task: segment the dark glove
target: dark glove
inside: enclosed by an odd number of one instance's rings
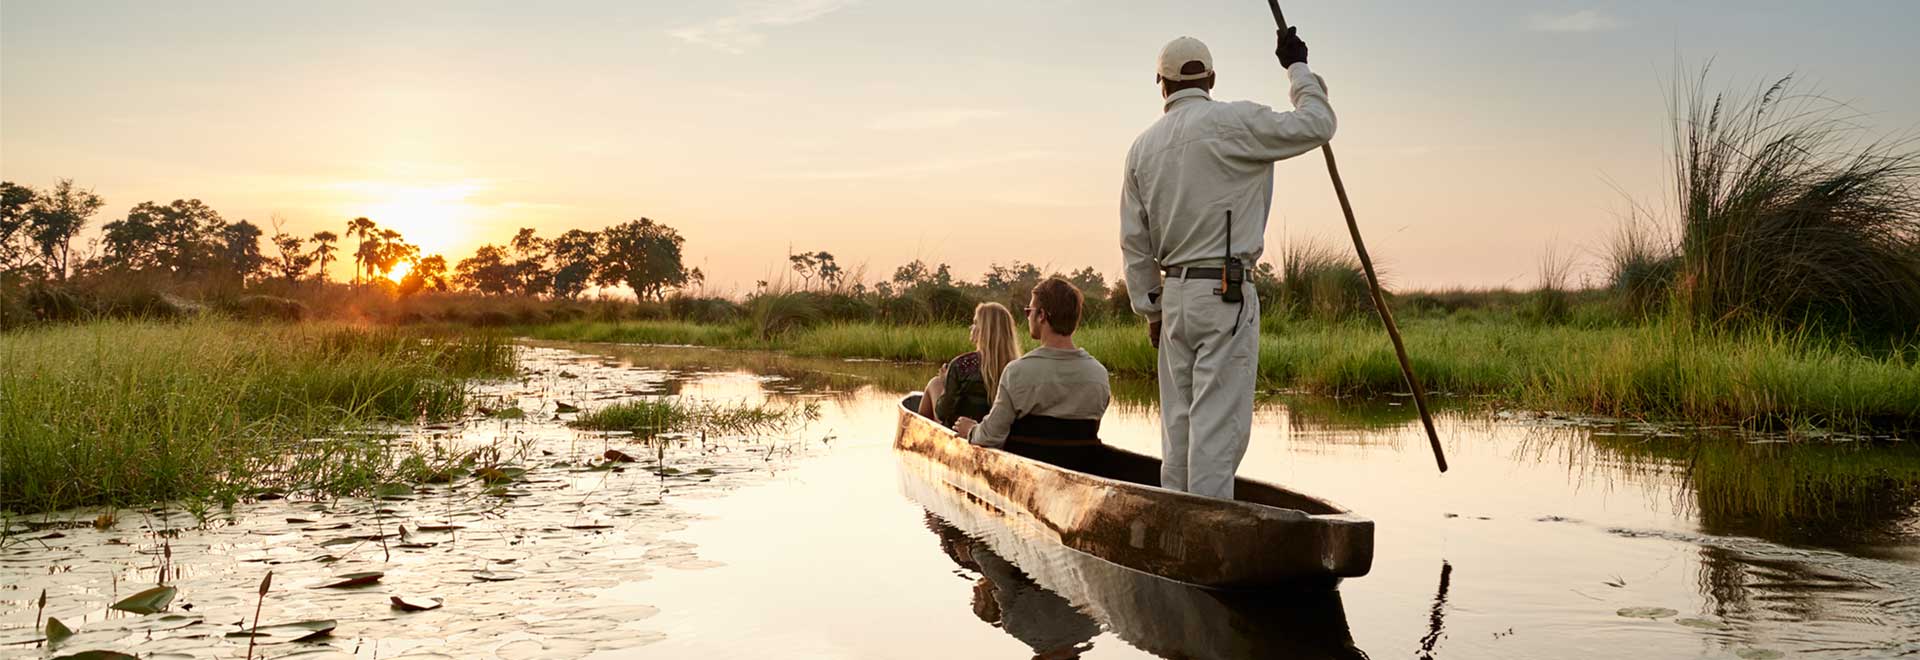
[[[1277,44],[1275,53],[1283,67],[1289,67],[1293,64],[1308,62],[1308,45],[1296,35],[1296,27],[1289,27],[1283,32],[1277,31]]]

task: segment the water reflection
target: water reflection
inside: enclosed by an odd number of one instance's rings
[[[1338,591],[1301,591],[1226,592],[1204,589],[1131,570],[1036,537],[1027,522],[972,504],[964,493],[928,479],[910,464],[924,458],[900,455],[902,487],[913,501],[926,508],[926,522],[954,562],[981,575],[970,595],[977,613],[996,607],[1000,627],[1032,648],[1039,658],[1073,658],[1091,648],[1090,640],[1103,628],[1138,649],[1164,658],[1256,658],[1349,659],[1367,657],[1354,644]]]

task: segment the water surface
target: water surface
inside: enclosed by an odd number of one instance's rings
[[[1907,445],[1794,447],[1729,438],[1694,443],[1659,428],[1453,411],[1438,419],[1454,470],[1437,475],[1409,401],[1263,396],[1243,473],[1335,500],[1377,521],[1374,571],[1328,595],[1220,594],[1152,578],[1044,543],[930,496],[890,447],[897,398],[925,381],[932,368],[692,349],[536,343],[523,353],[528,377],[482,386],[483,394],[529,411],[525,420],[472,419],[439,428],[395,428],[404,441],[493,448],[529,471],[501,492],[459,482],[385,500],[265,500],[214,513],[206,523],[177,508],[122,512],[115,528],[94,529],[95,510],[16,520],[0,561],[0,643],[30,640],[39,589],[48,589],[48,611],[82,633],[66,646],[219,658],[242,655],[245,641],[222,637],[251,615],[258,578],[272,568],[276,587],[264,604],[266,623],[326,617],[340,622],[331,639],[272,645],[272,655],[384,657],[1280,657],[1620,658],[1891,657],[1920,652],[1920,459]],[[817,401],[823,417],[808,427],[765,437],[643,439],[567,430],[559,402],[587,409],[628,398],[667,395],[722,402]],[[1109,443],[1157,454],[1150,384],[1122,383],[1102,431]],[[107,603],[163,580],[181,589],[172,618],[107,612]],[[380,584],[348,590],[312,588],[334,574],[384,570]],[[413,614],[391,609],[388,597],[403,594],[442,598],[445,608]],[[615,471],[593,468],[608,447],[642,458]],[[45,648],[0,645],[0,656],[51,657]]]

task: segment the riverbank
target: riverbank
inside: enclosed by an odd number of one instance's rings
[[[1806,334],[1772,331],[1712,332],[1667,322],[1591,327],[1447,318],[1404,319],[1403,331],[1418,372],[1431,392],[1492,398],[1505,406],[1617,417],[1803,431],[1902,432],[1920,428],[1920,369],[1911,349],[1874,354]],[[518,328],[518,334],[548,340],[689,345],[786,352],[797,356],[937,362],[970,350],[965,327],[834,322],[763,338],[749,323],[710,324],[664,321],[562,323]],[[1338,395],[1390,394],[1406,391],[1388,339],[1375,324],[1362,322],[1269,321],[1263,327],[1259,362],[1262,387]],[[1119,377],[1151,377],[1156,355],[1140,325],[1108,325],[1085,328],[1075,338]]]
[[[199,504],[226,503],[261,488],[294,488],[341,494],[365,490],[394,476],[394,447],[356,431],[378,423],[453,418],[469,408],[466,378],[513,373],[514,347],[500,335],[472,333],[442,335],[400,330],[371,330],[336,324],[250,324],[223,320],[179,323],[113,322],[46,326],[0,335],[0,510],[41,511],[91,505],[124,505],[176,500]]]

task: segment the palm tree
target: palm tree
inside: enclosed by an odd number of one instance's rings
[[[312,254],[319,267],[318,276],[321,282],[327,281],[328,266],[334,260],[337,248],[332,245],[339,237],[332,232],[328,231],[315,232],[311,239],[315,245]]]
[[[369,257],[377,259],[378,253],[377,247],[374,243],[377,239],[374,231],[377,227],[376,223],[365,217],[357,217],[347,222],[345,234],[350,237],[356,237],[360,240],[354,256],[356,260],[353,284],[358,285],[360,281],[360,274],[370,269],[372,261]]]

